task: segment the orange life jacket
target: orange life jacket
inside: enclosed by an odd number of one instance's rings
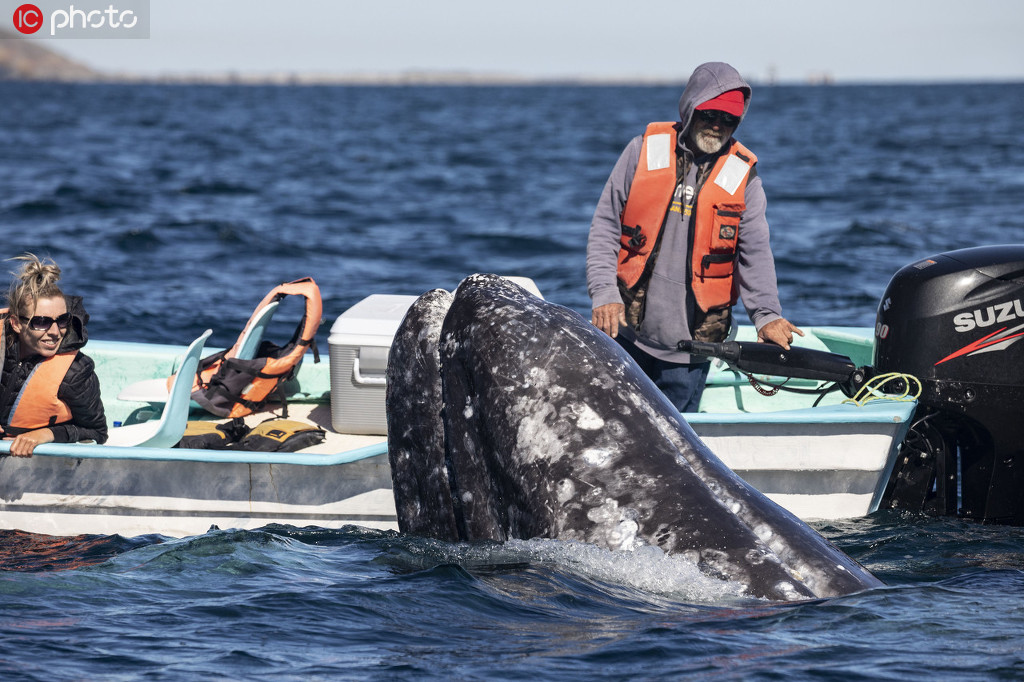
[[[232,347],[202,360],[193,386],[192,399],[213,414],[231,418],[244,416],[260,409],[283,383],[295,375],[308,346],[313,348],[314,362],[320,362],[315,342],[315,335],[322,319],[322,298],[318,287],[312,278],[304,278],[274,287],[258,305],[246,326],[250,326],[263,308],[292,294],[305,297],[305,311],[290,341],[281,348],[264,339],[254,359],[239,360],[236,355],[246,330],[240,334],[238,340]]]
[[[24,383],[14,404],[7,423],[11,427],[28,430],[58,425],[72,421],[72,414],[68,405],[57,397],[58,389],[78,353],[77,350],[52,356],[38,363]]]
[[[57,397],[59,387],[79,351],[75,350],[56,354],[39,362],[23,383],[6,421],[7,426],[26,431],[66,423],[72,421],[72,414],[68,405]],[[6,319],[9,309],[1,309],[0,314],[0,348],[6,349],[5,342]],[[0,352],[0,365],[4,356]]]
[[[745,207],[745,192],[750,170],[757,160],[755,155],[738,142],[733,141],[727,153],[721,155],[697,195],[693,226],[690,284],[700,309],[707,311],[735,304],[738,294],[733,275],[740,220]],[[636,286],[645,270],[650,254],[658,240],[676,185],[676,139],[675,122],[650,123],[645,133],[639,160],[621,220],[622,232],[618,262],[618,278],[628,289]]]

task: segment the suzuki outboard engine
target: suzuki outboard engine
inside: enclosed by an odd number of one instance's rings
[[[874,366],[876,373],[897,372],[916,376],[923,385],[917,412],[882,501],[882,506],[947,515],[958,514],[984,522],[1024,525],[1024,244],[971,248],[939,254],[904,267],[892,277],[877,311]]]

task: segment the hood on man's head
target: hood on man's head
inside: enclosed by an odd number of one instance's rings
[[[735,68],[725,62],[708,62],[698,66],[688,80],[679,102],[680,119],[684,131],[689,129],[695,108],[733,91],[737,91],[742,97],[742,106],[738,100],[732,102],[732,110],[719,106],[712,107],[740,117],[744,116],[749,105],[751,96],[751,89]]]

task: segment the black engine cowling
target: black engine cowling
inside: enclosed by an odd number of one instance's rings
[[[892,278],[877,310],[874,367],[877,373],[897,372],[915,375],[922,383],[922,392],[915,420],[883,499],[883,506],[915,509],[941,514],[961,514],[981,521],[1024,525],[1024,244],[971,248],[939,254],[901,268]]]

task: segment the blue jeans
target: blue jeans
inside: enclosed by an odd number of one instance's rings
[[[639,348],[631,341],[619,334],[615,339],[637,363],[644,372],[676,407],[681,412],[697,412],[710,368],[710,362],[681,364],[669,362],[653,357]]]

